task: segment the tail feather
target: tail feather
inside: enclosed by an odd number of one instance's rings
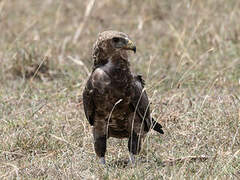
[[[162,128],[161,124],[160,124],[157,122],[152,118],[153,130],[157,131],[159,133],[164,134],[164,130],[163,132]]]

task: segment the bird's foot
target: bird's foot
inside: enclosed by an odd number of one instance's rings
[[[99,162],[100,164],[105,165],[105,158],[104,157],[100,157]]]
[[[129,164],[135,164],[135,158],[133,153],[130,153],[129,158]]]

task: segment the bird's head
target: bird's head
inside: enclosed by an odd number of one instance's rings
[[[116,31],[104,31],[98,35],[98,38],[93,48],[93,57],[94,61],[106,60],[110,58],[115,55],[120,55],[123,59],[127,60],[127,55],[126,51],[129,50],[135,51],[133,52],[136,53],[136,46],[125,33],[120,32]]]

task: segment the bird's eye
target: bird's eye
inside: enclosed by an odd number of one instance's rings
[[[120,40],[121,39],[116,37],[112,39],[114,43],[118,43]]]

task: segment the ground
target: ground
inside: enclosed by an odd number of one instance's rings
[[[150,1],[128,0],[116,1],[104,0],[100,1],[88,0],[55,1],[51,0],[33,1],[1,0],[0,5],[0,117],[0,179],[161,179],[240,179],[240,22],[240,1],[208,0],[202,1],[190,0]],[[137,46],[137,54],[130,54],[131,69],[142,75],[146,82],[146,89],[151,101],[152,116],[162,124],[165,134],[160,135],[152,131],[148,134],[142,151],[135,166],[125,164],[128,159],[127,140],[109,139],[106,158],[107,162],[106,167],[100,166],[97,162],[93,147],[91,129],[84,115],[81,95],[92,64],[91,56],[92,46],[99,32],[110,29],[122,31],[128,34]]]

